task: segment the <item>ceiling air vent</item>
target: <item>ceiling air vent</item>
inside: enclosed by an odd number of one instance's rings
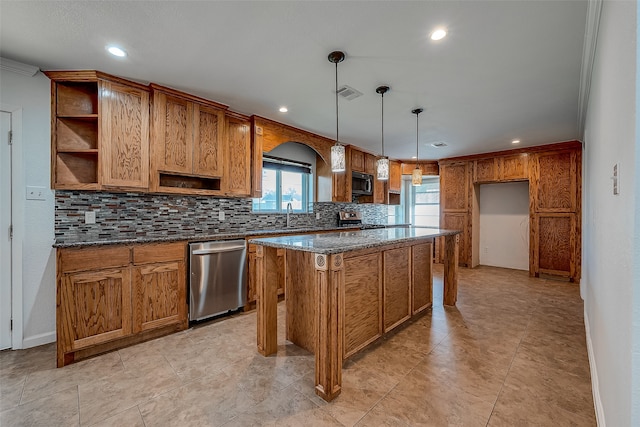
[[[342,97],[350,101],[354,99],[363,95],[362,93],[355,89],[346,85],[345,85],[338,89],[337,93]]]
[[[441,141],[440,142],[436,142],[431,144],[433,147],[438,148],[444,147],[448,145],[447,144]]]

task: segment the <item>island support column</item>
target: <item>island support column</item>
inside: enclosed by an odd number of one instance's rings
[[[459,250],[459,234],[450,234],[445,236],[444,261],[444,278],[443,305],[455,306],[457,299],[457,290]]]
[[[255,254],[250,253],[250,262],[255,266],[256,289],[257,293],[256,297],[257,319],[257,344],[258,350],[262,355],[266,356],[277,353],[277,273],[278,269],[277,264],[277,249],[258,245],[257,244]],[[255,262],[251,258],[255,256]]]
[[[331,401],[340,394],[342,378],[342,351],[344,296],[344,282],[345,278],[344,269],[343,254],[326,255],[314,253],[316,301],[316,336],[315,359],[315,393],[327,401]]]

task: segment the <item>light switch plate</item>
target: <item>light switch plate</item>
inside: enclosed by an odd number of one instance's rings
[[[96,212],[94,211],[85,211],[85,224],[95,224],[96,222]]]
[[[320,218],[320,214],[318,211],[316,214],[316,220],[319,220]]]
[[[27,186],[26,189],[26,199],[29,200],[46,200],[47,190],[45,187],[33,186]]]
[[[219,221],[224,221],[225,219],[225,212],[223,211],[219,211]]]

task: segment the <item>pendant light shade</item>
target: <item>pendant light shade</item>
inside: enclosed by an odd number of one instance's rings
[[[377,162],[377,179],[383,181],[389,180],[389,160],[384,154],[384,94],[389,90],[389,86],[381,86],[376,89],[377,93],[381,95],[382,102],[381,105],[381,129],[382,151],[382,156]]]
[[[419,153],[418,130],[418,118],[420,113],[424,111],[420,108],[415,109],[411,112],[416,115],[416,167],[412,173],[412,186],[418,186],[422,185],[422,172],[419,166]]]
[[[339,121],[338,98],[338,63],[342,62],[345,58],[345,54],[340,51],[333,51],[328,56],[328,60],[335,64],[335,94],[336,116],[336,141],[335,145],[331,147],[331,168],[332,172],[344,172],[346,169],[346,162],[345,147],[339,143]]]

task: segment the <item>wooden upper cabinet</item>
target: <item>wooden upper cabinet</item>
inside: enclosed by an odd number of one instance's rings
[[[504,181],[517,180],[528,180],[528,160],[529,156],[526,152],[521,154],[503,156],[500,160],[500,169],[499,171],[500,179]]]
[[[498,174],[498,158],[488,158],[484,159],[475,160],[473,164],[474,168],[474,182],[494,182],[499,179]]]
[[[99,84],[100,92],[100,132],[101,152],[100,156],[101,174],[101,185],[129,188],[147,189],[149,180],[149,91],[108,81],[100,80]]]
[[[228,116],[226,119],[227,151],[226,160],[227,165],[226,172],[223,182],[226,193],[230,195],[247,196],[251,195],[251,124],[248,118],[247,119]]]
[[[423,176],[435,176],[439,175],[439,167],[437,161],[426,161],[418,163],[418,167],[421,171]],[[402,166],[402,175],[411,175],[416,167],[416,162],[403,162],[401,166]]]
[[[352,148],[351,151],[351,167],[352,171],[355,171],[365,173],[365,153],[359,150]]]
[[[193,171],[195,175],[199,175],[211,177],[222,177],[224,168],[223,165],[223,146],[224,112],[220,110],[194,103],[193,108],[194,121],[193,134]]]
[[[193,103],[181,98],[169,95],[159,91],[154,91],[153,99],[154,113],[154,129],[155,171],[183,173],[189,174],[193,172]]]
[[[255,118],[252,118],[252,130],[251,153],[251,160],[252,164],[251,171],[251,197],[258,198],[262,197],[262,175],[263,153],[263,127],[255,125]]]
[[[377,160],[376,156],[375,156],[371,154],[365,153],[365,167],[364,172],[371,175],[375,176],[376,174],[376,164]]]
[[[534,187],[535,202],[534,204],[536,212],[575,212],[577,203],[578,169],[576,149],[551,152],[539,153],[535,155],[535,163],[531,169],[531,177]]]
[[[441,210],[448,211],[467,212],[469,208],[469,172],[470,164],[467,162],[457,162],[455,163],[449,163],[440,165],[440,190]]]
[[[390,172],[389,177],[388,186],[389,192],[400,193],[401,189],[402,177],[401,165],[400,162],[391,160],[389,163]]]

